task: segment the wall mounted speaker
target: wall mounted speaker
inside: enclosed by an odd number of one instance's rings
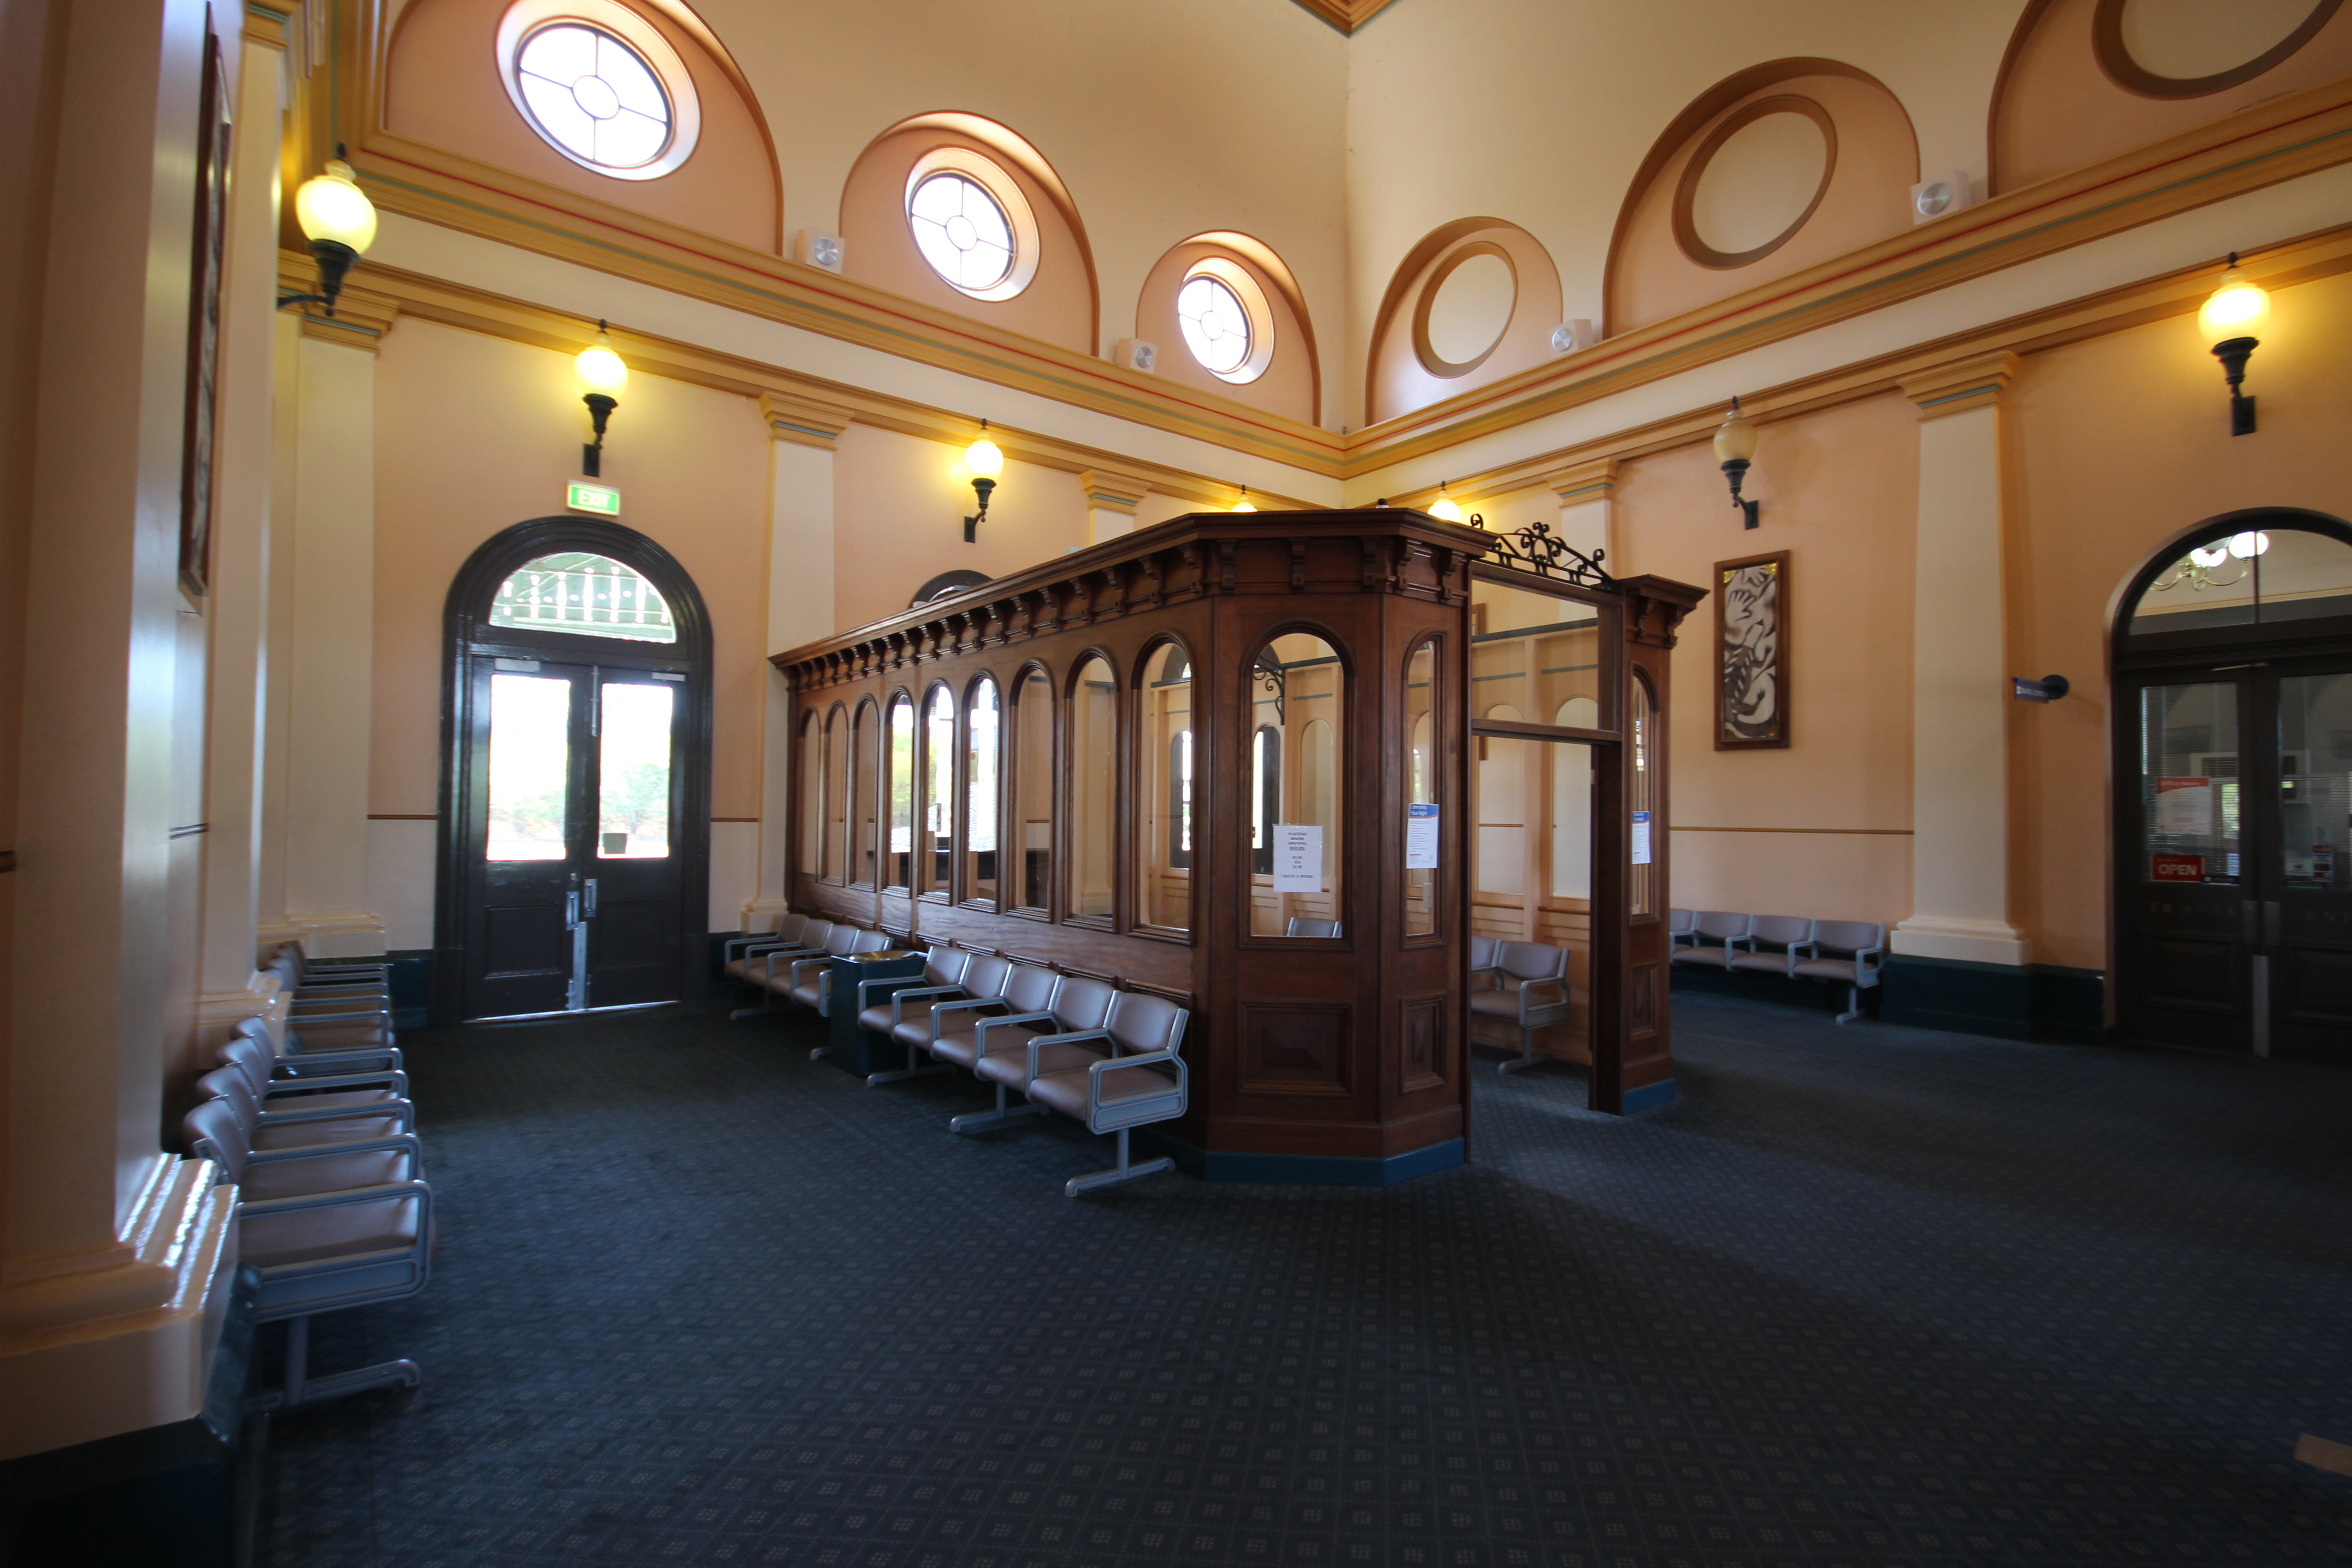
[[[1911,201],[1915,224],[1932,220],[1974,205],[1973,184],[1965,171],[1954,170],[1924,181],[1911,187]]]
[[[1148,374],[1155,373],[1159,351],[1157,345],[1140,339],[1120,339],[1115,345],[1112,357],[1114,362],[1123,367]]]
[[[838,274],[843,270],[844,242],[839,236],[823,233],[812,228],[802,228],[796,235],[793,258],[800,262]]]

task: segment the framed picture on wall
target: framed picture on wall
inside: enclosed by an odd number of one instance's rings
[[[202,598],[208,586],[216,396],[230,132],[221,54],[216,38],[207,30],[204,55],[197,151],[179,544],[179,574],[182,589],[192,597]]]
[[[1715,709],[1715,747],[1717,751],[1783,748],[1790,746],[1790,552],[1781,552],[1718,563],[1714,567],[1717,666]]]

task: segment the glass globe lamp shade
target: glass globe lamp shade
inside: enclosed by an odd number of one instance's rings
[[[967,447],[965,459],[971,475],[975,479],[994,479],[1001,475],[1004,459],[1000,448],[984,435]]]
[[[2242,560],[2253,558],[2266,553],[2271,542],[2266,533],[2256,531],[2247,531],[2232,536],[2228,542],[2227,549],[2230,555]]]
[[[1240,497],[1229,510],[1235,513],[1255,513],[1258,509],[1249,500],[1247,488],[1244,486]]]
[[[1460,506],[1442,492],[1440,498],[1427,509],[1431,516],[1444,521],[1457,522],[1462,521],[1463,514]]]
[[[1757,449],[1759,433],[1755,425],[1739,413],[1736,397],[1730,416],[1716,434],[1712,444],[1718,464],[1747,463],[1752,460]]]
[[[602,395],[617,404],[626,385],[629,374],[627,367],[600,332],[598,342],[580,353],[575,362],[575,375],[583,396]]]
[[[356,184],[352,168],[340,159],[328,162],[322,174],[300,185],[296,196],[296,218],[308,240],[343,246],[355,254],[364,253],[374,238],[378,221],[374,207]]]
[[[2207,342],[2214,343],[2240,338],[2259,338],[2268,324],[2271,308],[2268,293],[2245,278],[2234,260],[2224,273],[2220,285],[2200,309],[2198,321]]]

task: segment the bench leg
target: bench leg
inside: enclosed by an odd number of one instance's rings
[[[1085,1193],[1174,1168],[1172,1159],[1161,1157],[1136,1164],[1129,1161],[1129,1130],[1122,1128],[1117,1133],[1118,1164],[1112,1168],[1071,1178],[1065,1184],[1066,1196],[1076,1197]]]
[[[1507,1075],[1525,1070],[1538,1064],[1538,1059],[1532,1049],[1532,1031],[1522,1031],[1522,1053],[1519,1058],[1504,1061],[1497,1066],[1498,1073]]]
[[[918,1054],[915,1047],[909,1043],[907,1047],[907,1066],[902,1069],[885,1071],[868,1075],[866,1080],[869,1086],[877,1086],[909,1079],[943,1073],[950,1070],[951,1063],[935,1062],[929,1066],[918,1066]]]
[[[414,1361],[401,1359],[313,1380],[307,1375],[310,1317],[304,1316],[289,1321],[284,1378],[281,1388],[249,1397],[241,1405],[245,1414],[284,1411],[380,1389],[418,1387],[422,1373]]]
[[[1840,1025],[1846,1025],[1862,1016],[1864,1012],[1859,1004],[1859,986],[1849,986],[1849,1002],[1848,1010],[1838,1016],[1834,1021]]]
[[[964,1114],[951,1119],[950,1125],[952,1131],[959,1133],[979,1131],[1003,1124],[1017,1118],[1045,1113],[1046,1107],[1032,1102],[1014,1107],[1008,1106],[1006,1088],[1001,1084],[996,1086],[996,1108],[993,1111]]]
[[[729,1019],[732,1021],[764,1014],[769,1011],[773,994],[761,985],[761,1004],[757,1007],[740,1008],[730,1013]]]

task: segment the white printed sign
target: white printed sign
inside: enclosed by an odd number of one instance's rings
[[[1652,842],[1652,814],[1647,811],[1636,811],[1632,816],[1632,865],[1650,865],[1653,861]]]
[[[2213,831],[2213,790],[2209,777],[2159,777],[2156,782],[2156,832],[2162,835],[2206,837]]]
[[[1440,808],[1436,804],[1412,804],[1408,806],[1405,866],[1407,869],[1433,868],[1439,866],[1439,839]]]
[[[1273,888],[1276,892],[1317,892],[1322,890],[1323,828],[1319,826],[1276,825],[1273,826]]]

